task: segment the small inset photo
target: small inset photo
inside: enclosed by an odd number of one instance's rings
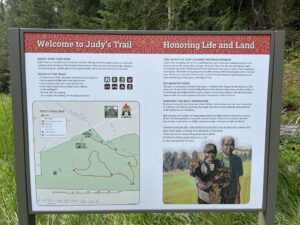
[[[105,118],[118,118],[118,106],[104,106],[104,110]]]
[[[163,160],[163,200],[164,204],[248,204],[250,197],[251,167],[252,153],[252,149],[251,145],[246,146],[237,146],[235,142],[235,137],[227,136],[214,143],[210,142],[201,144],[201,148],[190,151],[183,151],[179,149],[169,149],[164,151]]]

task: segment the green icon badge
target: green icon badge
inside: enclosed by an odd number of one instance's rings
[[[125,77],[119,77],[120,84],[121,83],[125,83]]]

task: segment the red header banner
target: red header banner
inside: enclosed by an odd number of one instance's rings
[[[204,35],[200,34],[190,35],[181,34],[173,35],[150,35],[128,34],[124,35],[112,34],[73,34],[51,33],[24,33],[25,53],[111,53],[134,54],[270,54],[271,48],[270,42],[271,40],[271,35],[260,35],[256,34],[250,35]]]

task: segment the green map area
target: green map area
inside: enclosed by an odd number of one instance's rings
[[[93,128],[83,133],[72,138],[68,141],[46,150],[40,153],[41,161],[41,175],[36,176],[36,184],[37,188],[46,189],[62,189],[95,190],[128,191],[135,191],[139,190],[139,136],[135,134],[127,134],[112,140],[106,142],[101,137]]]

